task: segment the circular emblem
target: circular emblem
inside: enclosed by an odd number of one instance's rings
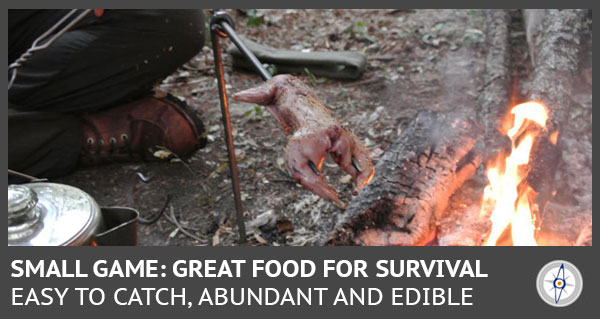
[[[561,260],[556,260],[545,265],[538,274],[536,283],[539,296],[547,303],[552,306],[558,307],[562,307],[570,305],[578,299],[583,289],[583,280],[580,272],[572,263]]]

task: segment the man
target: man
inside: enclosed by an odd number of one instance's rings
[[[152,95],[152,87],[199,52],[203,45],[204,17],[200,10],[96,10],[95,14],[88,15],[46,49],[35,53],[20,67],[8,95],[9,108],[8,117],[8,168],[37,177],[55,177],[69,173],[79,165],[92,165],[108,162],[124,162],[153,159],[153,154],[149,150],[161,145],[181,157],[191,154],[207,142],[202,136],[203,126],[192,110],[184,103],[172,97],[157,98]],[[70,10],[9,10],[9,32],[8,63],[15,61],[32,45],[33,41],[60,20]]]
[[[204,146],[203,125],[186,104],[171,97],[159,98],[151,96],[153,86],[195,55],[203,46],[204,15],[198,10],[112,10],[95,14],[87,17],[45,50],[36,52],[18,70],[17,76],[9,92],[9,169],[39,177],[54,177],[68,173],[78,165],[92,165],[108,162],[123,162],[153,159],[153,149],[163,146],[181,158]],[[328,183],[319,170],[327,154],[357,181],[357,191],[373,177],[374,167],[365,147],[358,137],[345,129],[305,83],[289,75],[279,75],[258,86],[233,95],[236,100],[265,105],[285,130],[291,133],[286,152],[286,165],[291,176],[309,190],[342,206],[337,193]],[[34,11],[9,11],[9,64],[30,47],[32,42],[62,18],[68,11],[38,10]]]

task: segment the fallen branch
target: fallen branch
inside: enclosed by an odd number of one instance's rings
[[[383,82],[383,78],[381,77],[373,77],[371,78],[354,82],[343,85],[347,88],[354,87],[372,84],[376,83]]]
[[[174,210],[173,205],[169,206],[170,216],[166,215],[165,216],[169,222],[173,224],[180,232],[189,237],[201,243],[206,243],[209,241],[206,239],[204,239],[197,236],[186,230],[186,228],[181,225],[177,219],[174,214]]]

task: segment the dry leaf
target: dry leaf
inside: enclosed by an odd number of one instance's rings
[[[161,159],[165,159],[172,155],[172,153],[168,151],[164,150],[158,150],[153,153],[153,156]]]
[[[255,233],[254,236],[257,241],[262,244],[267,245],[268,245],[268,241],[264,239],[264,238],[259,235]]]
[[[214,246],[218,246],[220,244],[220,240],[221,228],[219,228],[215,233],[212,238],[212,245]]]
[[[169,238],[174,238],[177,234],[179,232],[179,228],[175,228],[169,235]]]
[[[276,223],[277,232],[281,234],[287,232],[293,231],[294,229],[293,223],[291,221],[287,220],[281,220]]]

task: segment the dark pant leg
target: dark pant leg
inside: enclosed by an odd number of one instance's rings
[[[109,10],[100,18],[90,16],[60,38],[46,50],[37,52],[19,69],[17,78],[9,93],[9,103],[12,114],[9,118],[9,168],[40,177],[51,177],[66,174],[76,166],[81,143],[81,122],[76,114],[91,112],[141,98],[149,93],[154,84],[191,58],[201,49],[203,42],[203,18],[201,12],[194,10]],[[38,28],[39,24],[48,25],[48,19],[59,19],[65,12],[19,12],[19,23],[11,23],[11,10],[9,10],[9,28],[22,37],[17,39],[9,37],[9,43],[19,47],[27,47],[46,28]],[[15,56],[14,50],[9,49],[9,55]],[[22,38],[27,38],[29,43],[24,45]],[[23,28],[19,33],[19,24]],[[29,114],[25,112],[43,112]]]
[[[86,112],[94,111],[137,99],[149,93],[156,82],[172,73],[179,66],[186,62],[199,52],[203,44],[204,19],[200,10],[108,10],[103,17],[90,16],[83,21],[73,30],[63,35],[47,49],[36,53],[20,67],[14,84],[9,93],[9,101],[22,111]]]
[[[40,178],[44,177],[48,178],[67,174],[75,168],[79,155],[82,131],[79,117],[74,115],[55,113],[33,112],[21,112],[8,108],[8,168]],[[15,182],[10,178],[8,182]]]

